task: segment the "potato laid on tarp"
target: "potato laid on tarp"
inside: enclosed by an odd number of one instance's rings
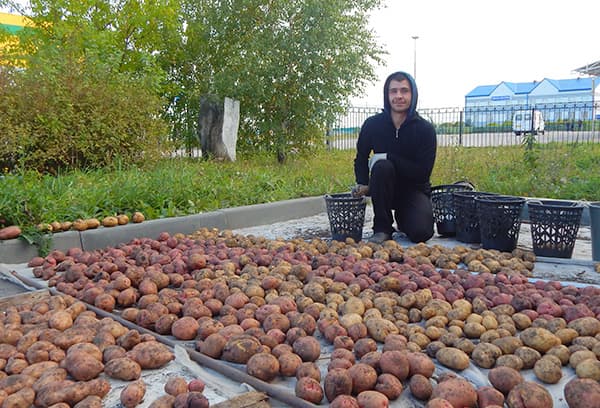
[[[509,408],[553,408],[553,400],[551,394],[541,385],[534,382],[526,381],[519,384],[512,389],[508,395],[506,401]]]
[[[564,388],[564,394],[569,408],[590,408],[599,406],[600,396],[600,383],[591,379],[584,379],[576,378],[569,381]]]
[[[451,378],[441,382],[436,386],[435,386],[431,395],[432,399],[441,398],[446,400],[451,403],[453,407],[469,408],[473,408],[477,406],[477,394],[474,386],[467,381],[461,378]]]
[[[174,354],[168,347],[161,343],[156,341],[148,341],[136,344],[131,350],[127,352],[127,356],[138,363],[142,369],[150,369],[161,368],[174,359]]]

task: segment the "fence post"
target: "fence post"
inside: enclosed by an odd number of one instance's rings
[[[459,146],[463,145],[462,144],[463,127],[464,121],[464,111],[462,110],[460,110],[459,121]]]

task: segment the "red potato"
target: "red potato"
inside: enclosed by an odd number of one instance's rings
[[[383,394],[377,391],[369,390],[362,392],[358,394],[356,398],[360,408],[385,408],[389,407],[389,401],[387,397]]]
[[[193,317],[189,316],[185,316],[173,322],[171,328],[171,332],[174,337],[180,340],[191,340],[195,338],[197,334],[199,328],[199,324],[197,320]]]
[[[434,398],[430,400],[429,400],[426,406],[426,408],[455,408],[450,402],[442,398]]]
[[[597,406],[600,399],[600,385],[597,381],[590,379],[584,379],[576,378],[569,381],[564,388],[564,392],[565,398],[570,408],[587,408]]]
[[[427,400],[431,397],[433,390],[433,386],[429,378],[424,376],[420,374],[416,374],[410,378],[409,388],[413,396],[420,400]]]
[[[324,385],[325,395],[328,401],[332,401],[340,395],[351,395],[352,391],[352,378],[346,369],[333,369],[326,374],[324,381]]]
[[[461,378],[451,378],[439,383],[436,387],[434,387],[431,397],[434,398],[441,398],[450,402],[454,408],[475,408],[477,403],[477,394],[473,385],[467,381]]]
[[[299,366],[303,363],[301,357],[294,353],[284,353],[278,357],[280,368],[280,375],[287,377],[292,377],[296,375],[297,370]]]
[[[296,382],[295,389],[295,395],[300,398],[313,403],[318,404],[323,400],[324,392],[319,382],[311,377],[302,377]]]
[[[269,382],[276,378],[279,373],[280,368],[278,359],[270,353],[261,352],[251,356],[247,362],[246,369],[248,374],[267,382]]]
[[[22,231],[21,231],[20,227],[16,226],[9,226],[1,229],[0,230],[0,240],[5,240],[14,239],[18,238],[21,234]]]
[[[334,399],[329,405],[329,408],[360,408],[358,402],[355,397],[348,395],[340,395]]]
[[[384,373],[379,375],[375,386],[375,390],[385,395],[390,400],[394,400],[398,398],[401,394],[403,390],[403,386],[401,381],[393,375]]]
[[[306,362],[309,361],[316,361],[319,357],[321,353],[320,343],[317,339],[311,336],[305,336],[299,338],[294,342],[292,346],[295,353],[301,357],[302,361]]]
[[[303,377],[310,377],[320,382],[321,380],[321,374],[320,370],[318,366],[315,362],[303,362],[297,369],[296,374],[296,378],[299,379]]]
[[[477,392],[478,406],[480,408],[488,408],[494,406],[504,406],[504,395],[499,391],[492,387],[488,386],[478,387],[476,391]]]
[[[364,391],[370,390],[374,389],[377,382],[377,371],[371,366],[367,364],[363,363],[357,363],[349,368],[348,371],[349,374],[352,379],[352,393],[356,395]]]
[[[386,351],[382,353],[380,361],[380,368],[382,373],[389,373],[395,375],[398,379],[402,381],[408,377],[410,368],[409,360],[406,352],[398,351],[394,350],[392,351]]]
[[[120,401],[122,405],[126,408],[133,408],[141,403],[145,395],[146,390],[146,386],[142,379],[130,383],[121,391],[120,396]]]
[[[175,396],[188,392],[188,384],[186,380],[182,377],[179,376],[169,377],[164,387],[164,390],[167,394]]]
[[[203,380],[199,379],[192,379],[188,384],[188,390],[191,392],[203,392],[205,388],[205,383]]]

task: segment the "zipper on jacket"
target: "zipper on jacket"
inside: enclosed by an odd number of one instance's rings
[[[399,136],[399,128],[397,128],[396,131],[396,140]]]

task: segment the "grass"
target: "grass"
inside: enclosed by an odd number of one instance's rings
[[[78,218],[97,218],[122,213],[143,212],[147,219],[174,217],[232,207],[347,191],[354,184],[353,165],[354,151],[322,151],[305,154],[291,155],[285,164],[279,164],[271,157],[262,156],[240,157],[235,163],[194,159],[168,159],[144,168],[122,168],[88,171],[75,171],[54,176],[25,171],[17,174],[6,174],[0,178],[0,223],[20,225],[24,228],[54,221],[72,221]],[[558,145],[549,147],[538,148],[526,156],[524,147],[464,148],[439,148],[431,184],[446,184],[462,179],[472,181],[478,190],[530,197],[540,197],[579,200],[600,201],[600,145]]]

